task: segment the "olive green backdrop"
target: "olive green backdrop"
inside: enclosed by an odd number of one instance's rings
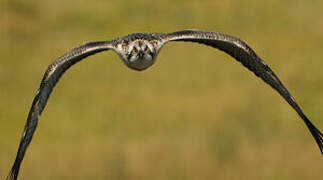
[[[20,173],[21,179],[29,180],[42,179],[64,180],[71,179],[147,180],[191,180],[210,179],[301,180],[318,179],[322,177],[323,161],[316,144],[302,121],[288,104],[275,92],[229,56],[215,49],[197,44],[174,42],[166,45],[160,53],[155,65],[146,71],[136,72],[128,69],[114,52],[104,52],[90,57],[71,68],[62,78],[54,90],[44,111],[32,143],[25,156]],[[58,57],[69,50],[86,42],[100,40],[108,40],[134,32],[170,32],[186,29],[199,29],[221,32],[239,37],[248,43],[276,72],[313,122],[323,131],[323,70],[323,0],[270,0],[266,1],[250,0],[237,1],[193,0],[167,0],[163,1],[143,0],[128,1],[124,0],[109,1],[99,0],[35,0],[31,1],[17,0],[0,0],[0,168],[0,179],[4,179],[12,165],[32,100],[47,66]]]

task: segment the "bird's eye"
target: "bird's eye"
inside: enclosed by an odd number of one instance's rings
[[[134,47],[131,52],[131,54],[136,54],[138,51],[136,47]]]
[[[150,53],[150,50],[147,45],[144,49],[144,50],[146,53]]]

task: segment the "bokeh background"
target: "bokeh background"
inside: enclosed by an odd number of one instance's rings
[[[40,120],[37,131],[24,159],[20,173],[21,179],[101,179],[122,180],[163,179],[184,180],[215,179],[305,180],[322,178],[323,161],[316,144],[302,121],[288,104],[275,92],[229,56],[217,50],[196,44],[174,42],[166,45],[161,52],[155,65],[144,72],[137,72],[127,69],[115,53],[105,52],[90,57],[71,68],[62,78],[55,89]],[[135,32],[170,32],[186,29],[201,29],[226,33],[239,37],[248,43],[276,72],[295,97],[305,112],[319,128],[323,131],[323,81],[323,0],[269,0],[265,1],[251,0],[229,0],[225,1],[207,0],[166,0],[162,1],[140,0],[119,0],[115,1],[93,0],[46,0],[0,0],[0,179],[4,179],[12,165],[31,103],[46,68],[53,60],[69,50],[86,42],[100,40],[107,40]]]

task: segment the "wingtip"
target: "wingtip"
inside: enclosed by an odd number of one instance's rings
[[[322,156],[323,154],[323,135],[310,121],[306,118],[305,122],[310,131],[316,142],[319,147],[321,154]]]
[[[8,175],[5,180],[17,180],[19,172],[21,160],[20,162],[19,159],[16,158],[16,159]]]
[[[14,169],[11,169],[8,175],[5,180],[16,180],[17,178],[17,174]]]

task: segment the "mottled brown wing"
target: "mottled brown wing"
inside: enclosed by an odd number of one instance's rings
[[[9,180],[16,180],[18,175],[19,169],[25,153],[30,142],[36,129],[38,121],[38,117],[42,112],[46,105],[48,99],[54,87],[64,72],[74,64],[89,56],[102,51],[108,50],[113,48],[111,41],[104,41],[100,42],[93,42],[85,44],[70,51],[64,55],[60,57],[51,64],[50,64],[45,73],[42,80],[39,88],[33,101],[21,139],[15,161],[9,174],[6,179]]]
[[[187,41],[199,43],[213,47],[223,51],[231,56],[241,63],[247,68],[277,91],[293,108],[299,115],[304,121],[314,138],[317,143],[322,154],[323,154],[323,136],[321,132],[317,129],[305,115],[292,96],[279,79],[266,63],[259,57],[256,54],[246,43],[239,39],[231,36],[215,32],[211,32],[195,30],[185,30],[164,35],[163,38],[165,42],[172,41]]]

